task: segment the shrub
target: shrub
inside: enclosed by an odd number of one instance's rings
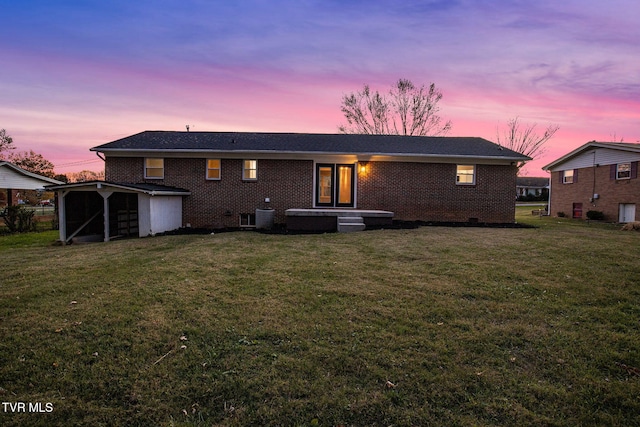
[[[602,211],[599,211],[591,210],[587,212],[586,215],[589,220],[604,220],[604,215]]]
[[[564,217],[567,215],[563,212],[557,212],[557,216],[560,217]]]
[[[15,206],[7,206],[4,217],[4,221],[7,227],[10,232],[16,232],[35,231],[37,222],[34,218],[35,211],[28,209],[21,206],[13,205]]]
[[[548,200],[548,194],[542,194],[538,195],[523,195],[517,196],[517,201],[524,202],[549,201]]]

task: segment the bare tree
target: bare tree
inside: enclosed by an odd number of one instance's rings
[[[428,88],[424,86],[416,87],[409,79],[399,79],[386,96],[376,91],[372,92],[369,86],[365,84],[363,90],[343,96],[341,109],[349,125],[339,125],[339,130],[344,133],[369,134],[390,134],[416,136],[429,136],[445,135],[451,128],[451,120],[444,123],[438,114],[439,110],[438,103],[442,98],[442,94],[432,83]]]
[[[67,174],[69,181],[73,183],[80,182],[86,182],[98,180],[104,180],[104,171],[97,172],[89,170],[83,170],[79,172],[75,172]]]
[[[0,159],[4,159],[5,158],[3,154],[3,152],[8,151],[15,149],[15,146],[11,145],[13,144],[13,140],[11,136],[7,135],[6,130],[4,129],[0,129]]]
[[[525,155],[534,159],[545,152],[544,144],[551,139],[558,130],[560,126],[553,124],[549,124],[541,136],[536,131],[537,124],[522,125],[519,121],[519,117],[515,117],[507,122],[507,127],[501,134],[499,129],[496,130],[497,143],[504,147]],[[517,163],[518,171],[526,163],[523,161]]]
[[[30,150],[9,155],[9,161],[21,168],[30,172],[49,177],[55,176],[53,163],[47,160],[40,154],[36,153],[32,150]]]
[[[618,137],[616,132],[614,132],[611,136],[610,142],[623,143],[624,141],[624,137]]]
[[[368,85],[365,84],[362,91],[343,96],[341,110],[351,127],[339,126],[340,131],[344,133],[371,134],[389,134],[388,118],[389,104],[378,92],[372,93]]]

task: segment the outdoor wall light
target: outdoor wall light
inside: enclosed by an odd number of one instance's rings
[[[366,165],[364,164],[360,164],[359,167],[359,172],[362,174],[366,173]]]

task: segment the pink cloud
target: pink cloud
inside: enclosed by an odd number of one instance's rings
[[[11,11],[12,20],[0,30],[3,64],[0,70],[0,91],[3,95],[0,126],[7,129],[21,149],[35,149],[67,169],[97,164],[68,165],[94,157],[88,148],[147,129],[182,130],[187,123],[195,130],[334,132],[343,120],[340,110],[341,95],[359,89],[367,82],[383,92],[401,76],[420,84],[434,82],[444,92],[441,115],[453,121],[452,135],[478,136],[495,141],[496,128],[517,115],[526,123],[558,123],[561,129],[550,143],[546,155],[526,166],[530,176],[543,174],[539,167],[592,139],[609,139],[614,133],[628,141],[640,140],[640,104],[638,30],[632,19],[638,5],[610,3],[556,2],[481,4],[463,2],[403,3],[390,8],[379,4],[305,3],[295,7],[273,7],[264,3],[200,5],[194,10],[176,4],[160,10],[141,1],[116,10],[104,3],[98,11],[90,7],[46,6],[19,7]],[[51,21],[47,12],[65,19]]]

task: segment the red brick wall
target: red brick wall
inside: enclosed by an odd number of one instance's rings
[[[378,209],[394,211],[396,219],[447,222],[464,222],[476,220],[481,223],[511,223],[515,221],[515,191],[516,169],[512,166],[490,165],[476,165],[476,185],[456,185],[456,164],[375,162],[364,162],[359,165],[365,165],[365,172],[359,172],[358,183],[358,207],[362,209]]]
[[[258,160],[258,179],[254,182],[242,181],[242,160],[222,159],[220,181],[205,180],[206,159],[179,159],[165,158],[165,178],[161,180],[144,180],[143,158],[129,158],[107,157],[105,179],[112,182],[135,183],[146,182],[183,188],[191,191],[193,195],[183,198],[183,222],[196,227],[238,227],[238,214],[254,212],[256,208],[264,207],[264,197],[271,198],[270,207],[276,209],[276,223],[285,223],[284,211],[290,208],[311,208],[313,204],[313,182],[314,166],[312,161],[292,160]],[[514,166],[476,165],[476,184],[471,186],[456,185],[456,164],[377,162],[366,162],[366,172],[358,172],[357,207],[361,209],[377,209],[393,211],[396,219],[447,222],[464,222],[475,220],[481,223],[511,223],[515,221],[515,190],[516,170]]]
[[[640,209],[640,178],[620,180],[610,179],[610,164],[596,167],[582,168],[577,170],[578,181],[571,184],[562,184],[563,172],[552,172],[551,177],[551,191],[550,214],[555,216],[562,211],[566,216],[571,217],[574,203],[583,203],[583,216],[585,220],[587,211],[592,210],[603,212],[607,221],[618,222],[619,204],[635,203],[639,213]],[[594,193],[598,194],[600,198],[590,201]]]
[[[191,196],[183,198],[183,222],[194,227],[219,228],[226,227],[238,227],[240,213],[254,213],[256,208],[265,208],[264,198],[270,198],[270,207],[276,209],[276,223],[285,223],[284,211],[290,208],[311,208],[313,203],[313,161],[277,160],[258,160],[257,181],[242,181],[242,160],[234,159],[221,159],[221,180],[206,180],[206,159],[188,159],[164,158],[165,178],[160,180],[156,179],[144,179],[143,158],[107,158],[105,176],[106,181],[134,183],[144,182],[183,188],[191,191]]]

